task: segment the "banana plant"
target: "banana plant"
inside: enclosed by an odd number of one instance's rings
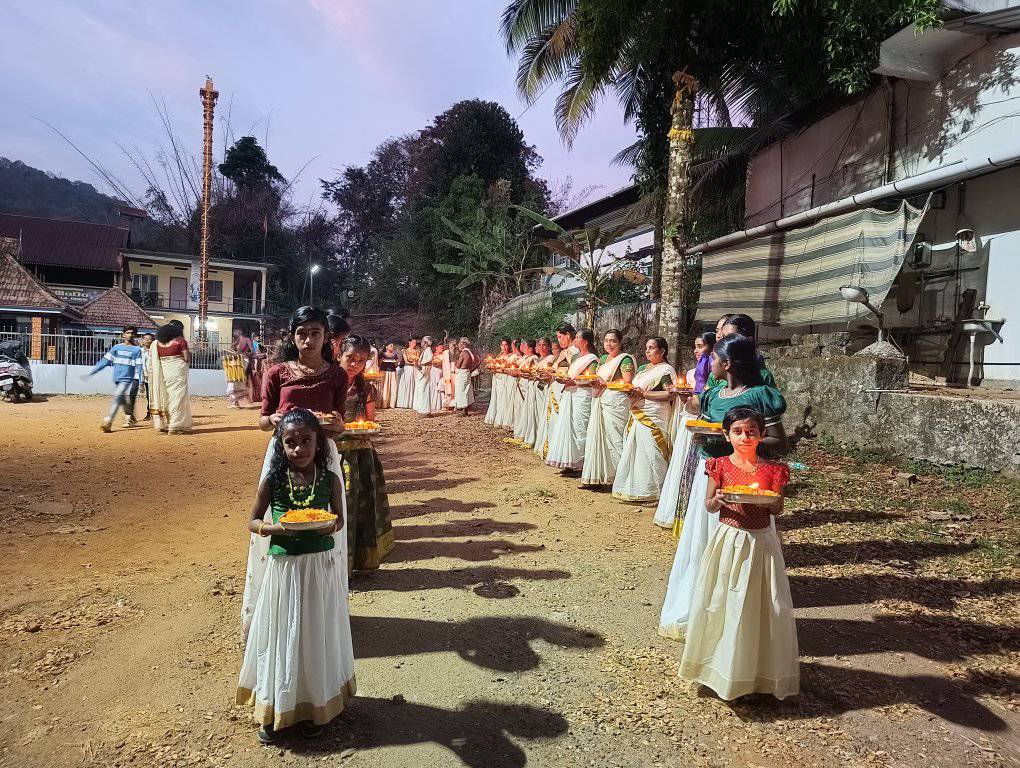
[[[624,257],[606,252],[607,248],[636,227],[631,214],[618,226],[604,229],[595,225],[574,230],[566,230],[551,219],[539,213],[520,206],[514,206],[524,215],[543,227],[545,234],[551,236],[539,241],[548,250],[565,258],[567,266],[556,266],[550,265],[522,270],[522,274],[540,272],[548,276],[559,276],[579,281],[584,287],[584,297],[582,303],[586,319],[586,327],[593,329],[597,308],[609,304],[603,297],[608,286],[615,280],[624,280],[636,284],[643,284],[648,281],[647,277],[630,265]]]

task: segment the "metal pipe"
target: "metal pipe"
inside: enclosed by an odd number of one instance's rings
[[[1020,148],[1009,148],[1000,154],[978,158],[973,160],[961,159],[927,171],[803,211],[784,218],[777,219],[747,230],[743,230],[689,247],[685,252],[692,253],[712,251],[774,232],[787,229],[858,208],[891,196],[905,196],[976,176],[1020,162]]]

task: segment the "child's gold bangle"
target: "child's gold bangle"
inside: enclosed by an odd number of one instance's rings
[[[264,522],[260,522],[257,529],[257,533],[260,537],[264,536],[263,529],[265,524]]]

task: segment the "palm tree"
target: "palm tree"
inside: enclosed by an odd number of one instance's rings
[[[526,99],[534,100],[557,81],[563,85],[554,110],[558,127],[568,146],[607,92],[613,91],[624,108],[624,119],[636,121],[642,139],[620,156],[635,160],[639,180],[656,198],[658,224],[656,242],[662,247],[660,331],[677,351],[690,307],[675,305],[692,293],[681,283],[688,278],[684,253],[692,227],[694,192],[720,169],[737,164],[786,130],[786,116],[798,107],[831,92],[865,87],[881,40],[892,30],[915,21],[923,27],[938,23],[938,0],[747,0],[738,4],[709,0],[510,0],[503,13],[501,30],[510,54],[519,54],[517,86]],[[715,156],[693,163],[696,107],[704,125],[728,127],[736,123],[753,129]],[[653,276],[653,295],[660,281],[658,268]]]

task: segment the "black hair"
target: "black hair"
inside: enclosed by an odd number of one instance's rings
[[[577,332],[573,325],[568,322],[561,322],[556,328],[556,333],[560,333],[569,335],[573,337]]]
[[[330,334],[334,336],[341,334],[350,333],[351,327],[347,320],[342,316],[331,309],[327,316],[327,327]]]
[[[175,326],[179,328],[183,332],[184,328],[184,324],[182,321],[175,319],[170,319],[167,324]]]
[[[549,337],[543,337],[536,340],[536,345],[541,342],[545,342],[551,351],[552,343]]]
[[[141,334],[143,338],[148,337],[150,337],[155,338],[155,334],[151,332],[146,332],[142,334]]]
[[[362,336],[352,334],[346,337],[342,346],[342,352],[345,353],[349,351],[359,351],[363,352],[367,355],[371,354],[371,345],[368,339]]]
[[[595,346],[595,339],[593,331],[590,329],[583,329],[577,332],[577,336],[584,340],[588,344],[589,352],[593,351]]]
[[[508,337],[504,337],[500,339],[500,343],[506,343],[508,346],[512,344],[512,340]]]
[[[754,340],[756,336],[756,325],[754,320],[749,316],[745,314],[734,314],[729,316],[728,320],[723,324],[733,326],[739,334],[748,338]]]
[[[350,311],[344,306],[340,305],[339,307],[333,308],[328,309],[328,315],[335,316],[339,317],[344,320],[348,320],[350,316]]]
[[[721,316],[717,322],[717,327],[720,327],[720,324],[724,325],[730,321],[730,319],[734,317],[734,313],[726,313]]]
[[[181,327],[171,321],[159,327],[156,333],[156,340],[160,343],[167,344],[177,338],[183,336],[183,331]]]
[[[765,419],[761,413],[753,408],[745,406],[738,406],[728,410],[723,419],[722,424],[724,431],[728,432],[730,428],[735,422],[747,419],[753,420],[759,428],[759,430],[764,436],[766,428]]]
[[[520,344],[529,348],[534,352],[536,347],[537,343],[534,339],[529,339],[525,338],[521,340]]]
[[[713,349],[714,354],[721,360],[730,363],[730,370],[737,381],[748,387],[759,386],[763,384],[760,368],[760,363],[754,341],[740,334],[733,333],[726,336],[716,342]]]
[[[326,446],[326,438],[319,420],[309,409],[296,408],[287,412],[278,423],[274,432],[273,450],[270,460],[269,471],[267,475],[270,491],[278,487],[286,482],[286,473],[289,466],[285,452],[282,436],[284,431],[288,426],[297,425],[309,428],[316,434],[316,448],[313,463],[317,470],[320,477],[324,476],[328,468],[329,455]]]
[[[708,332],[701,334],[698,338],[705,344],[709,351],[712,351],[716,342],[716,334],[713,332]]]
[[[299,359],[299,352],[296,344],[293,339],[293,334],[298,326],[313,323],[321,324],[325,332],[329,327],[328,315],[321,308],[309,306],[301,306],[291,316],[289,322],[289,333],[284,336],[276,357],[277,362],[293,361]],[[332,346],[327,338],[324,338],[321,353],[324,360],[330,363],[334,362],[332,350]]]
[[[667,340],[663,337],[650,337],[649,340],[654,342],[657,348],[662,351],[664,357],[669,355],[668,354],[669,349]]]
[[[129,325],[122,328],[122,333],[127,333],[125,332],[131,331],[136,334],[138,333],[138,327],[133,325]]]
[[[604,332],[603,337],[608,336],[610,333],[616,336],[618,340],[623,341],[623,334],[621,330],[616,328],[610,328]]]

